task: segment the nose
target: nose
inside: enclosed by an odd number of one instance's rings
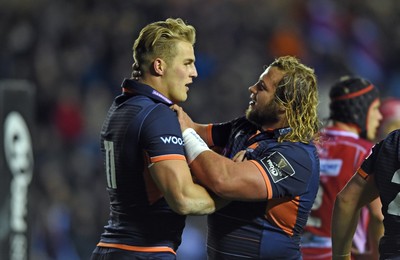
[[[195,65],[193,64],[190,75],[191,77],[196,78],[198,77],[198,73]]]
[[[379,121],[382,121],[383,117],[383,116],[380,110],[378,110],[378,115],[377,116]]]
[[[249,92],[255,94],[257,91],[257,89],[255,85],[253,85],[248,88]]]

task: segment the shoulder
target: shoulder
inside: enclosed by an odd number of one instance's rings
[[[178,135],[181,135],[181,132],[179,123],[175,112],[170,109],[167,105],[160,103],[156,103],[152,105],[145,117],[144,124],[144,128],[151,128],[157,133],[165,131],[172,132]]]
[[[274,157],[279,158],[277,157],[282,157],[289,162],[299,165],[306,168],[313,168],[317,165],[319,161],[315,145],[311,143],[309,144],[298,142],[285,142],[281,143],[278,143],[273,149],[269,151],[270,155],[275,154]]]
[[[163,115],[176,117],[176,113],[167,105],[162,103],[154,103],[152,111],[154,113],[159,113]]]
[[[356,143],[365,148],[369,150],[374,144],[374,143],[365,139],[360,138],[354,143]]]
[[[285,151],[285,152],[296,155],[301,157],[302,155],[309,154],[315,154],[317,150],[316,146],[314,143],[290,142],[284,142],[281,144],[277,145],[278,148]]]
[[[351,132],[342,130],[329,129],[321,133],[320,139],[316,142],[317,148],[325,148],[329,147],[330,150],[342,150],[343,152],[347,151],[348,152],[352,152],[356,149],[357,150],[363,150],[365,153],[369,151],[374,144],[374,143],[365,139],[359,137],[355,134]]]

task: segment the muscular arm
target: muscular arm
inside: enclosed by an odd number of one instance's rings
[[[190,174],[186,161],[182,160],[166,160],[155,163],[150,168],[151,175],[156,184],[163,194],[170,208],[179,214],[186,215],[188,214],[193,215],[200,215],[209,214],[215,211],[216,207],[216,202],[204,188],[194,183]]]
[[[332,224],[332,241],[333,259],[350,259],[350,252],[352,243],[352,239],[355,231],[360,213],[360,209],[367,204],[378,197],[378,192],[374,183],[373,176],[371,176],[365,181],[360,175],[355,174],[341,192],[337,195],[333,211]]]
[[[383,215],[381,211],[382,205],[379,197],[378,199],[373,200],[369,205],[370,216],[370,220],[368,226],[368,238],[370,242],[371,252],[373,259],[378,259],[379,257],[379,242],[384,233],[383,219]]]
[[[219,196],[220,196],[226,199],[239,200],[263,200],[268,197],[268,193],[264,176],[254,163],[250,161],[235,162],[220,155],[212,151],[205,151],[200,154],[190,165],[191,170],[201,184],[206,186]]]
[[[192,173],[200,183],[208,188],[220,197],[232,200],[265,200],[268,196],[268,194],[265,177],[262,173],[252,161],[235,162],[218,154],[212,150],[207,150],[198,155],[195,160],[190,162],[190,168]],[[171,106],[177,112],[182,131],[188,128],[192,128],[206,143],[209,147],[211,141],[207,132],[209,130],[207,125],[198,124],[193,122],[183,109],[176,105]],[[185,150],[187,141],[185,140]]]

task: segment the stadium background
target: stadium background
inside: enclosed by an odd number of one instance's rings
[[[229,120],[242,114],[249,101],[248,86],[256,81],[262,71],[263,65],[268,64],[277,56],[289,54],[297,56],[306,64],[314,68],[318,77],[321,97],[320,112],[322,119],[326,116],[328,86],[338,77],[348,73],[362,76],[374,82],[381,90],[384,96],[400,96],[400,6],[400,2],[395,0],[376,1],[372,0],[335,1],[331,0],[150,0],[114,0],[0,0],[0,80],[23,79],[35,86],[34,139],[35,171],[30,195],[31,259],[88,259],[98,239],[108,215],[108,200],[105,190],[105,182],[99,146],[99,132],[103,118],[114,96],[120,93],[120,84],[123,78],[130,77],[132,60],[132,45],[140,29],[148,23],[170,17],[180,17],[197,28],[196,61],[199,76],[190,89],[189,99],[184,106],[193,119],[202,123]],[[179,252],[179,259],[202,259],[204,255],[204,217],[190,217],[182,248]]]

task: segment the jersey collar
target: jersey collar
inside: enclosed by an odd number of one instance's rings
[[[123,93],[127,93],[135,95],[143,95],[151,98],[160,102],[165,103],[169,105],[173,105],[173,102],[162,94],[150,86],[145,84],[139,83],[138,81],[130,79],[124,79],[123,83],[121,85],[123,92]]]
[[[283,127],[285,128],[269,129],[264,132],[270,137],[275,138],[279,138],[280,136],[288,134],[291,130],[291,128],[289,127]]]

